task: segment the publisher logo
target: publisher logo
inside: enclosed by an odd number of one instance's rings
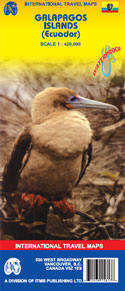
[[[6,4],[4,8],[4,14],[7,15],[11,14],[15,16],[17,13],[18,12],[17,5],[15,2],[9,1],[11,2],[6,3]]]
[[[11,258],[7,260],[4,266],[4,271],[6,275],[9,275],[13,273],[16,275],[19,275],[21,271],[21,265],[19,259],[15,258]]]

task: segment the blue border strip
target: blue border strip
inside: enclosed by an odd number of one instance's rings
[[[120,9],[118,8],[114,8],[109,12],[117,11]],[[102,8],[102,11],[108,11],[108,12],[110,11],[106,8]]]

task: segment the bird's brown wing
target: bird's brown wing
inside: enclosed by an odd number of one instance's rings
[[[32,137],[31,137],[29,128],[28,127],[24,129],[18,137],[14,145],[14,147],[10,157],[9,160],[5,166],[3,175],[2,184],[2,193],[11,193],[16,190],[18,182],[18,179],[22,170],[26,164],[26,163],[28,160],[28,159],[32,144]],[[24,161],[24,156],[26,157]]]
[[[81,169],[80,174],[75,186],[77,186],[84,175],[86,170],[90,163],[92,158],[92,143],[90,143],[87,150],[83,152],[82,158]]]

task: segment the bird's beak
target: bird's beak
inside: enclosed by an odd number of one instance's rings
[[[77,96],[75,100],[76,101],[68,101],[66,106],[69,108],[75,109],[80,108],[92,108],[99,109],[110,110],[114,110],[119,111],[119,109],[115,106],[110,104],[97,101],[88,99],[80,96]]]

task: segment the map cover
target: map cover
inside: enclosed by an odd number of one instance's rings
[[[71,289],[102,290],[124,290],[125,231],[125,39],[124,35],[125,27],[125,4],[123,0],[106,1],[64,1],[10,1],[2,0],[0,8],[0,32],[1,36],[0,59],[0,290],[37,290],[41,289],[66,290]]]

